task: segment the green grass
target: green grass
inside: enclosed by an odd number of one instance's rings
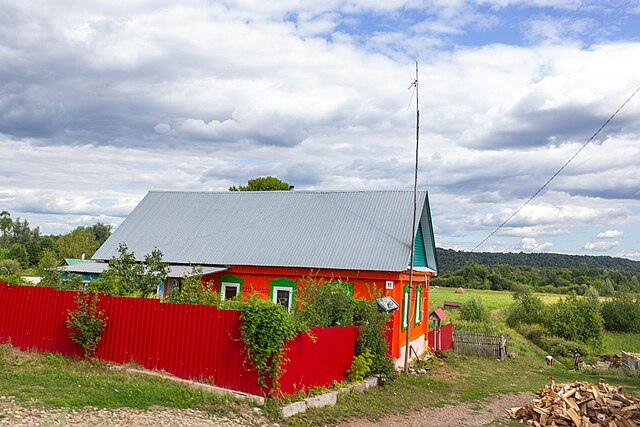
[[[126,407],[144,409],[154,406],[181,408],[197,408],[213,413],[222,413],[233,412],[238,403],[227,398],[198,391],[160,379],[135,377],[122,372],[110,371],[104,363],[71,359],[52,353],[41,354],[17,351],[5,343],[0,348],[0,393],[5,396],[14,396],[19,404],[53,407],[80,408],[86,406],[102,408],[111,408]]]
[[[620,355],[622,351],[640,353],[640,333],[612,333],[606,332],[604,335],[602,348],[598,350],[603,354],[611,354],[616,353]]]
[[[549,375],[557,382],[587,381],[596,384],[601,377],[608,383],[624,387],[626,393],[640,395],[640,381],[636,378],[630,378],[618,373],[609,374],[600,372],[591,374],[570,370],[571,366],[556,365],[552,367],[547,367],[544,359],[545,353],[530,346],[526,354],[518,354],[515,359],[508,359],[501,361],[470,356],[458,355],[450,352],[444,366],[432,365],[432,370],[425,376],[410,376],[400,375],[396,380],[376,389],[370,390],[363,394],[350,395],[340,400],[337,406],[310,410],[285,422],[293,426],[308,426],[334,424],[360,418],[365,418],[373,421],[380,420],[391,414],[400,414],[427,407],[435,407],[462,402],[476,402],[494,395],[527,391],[536,393],[549,382]]]
[[[484,304],[490,311],[497,310],[503,310],[513,303],[512,293],[505,291],[496,291],[469,289],[465,289],[463,294],[455,294],[456,288],[447,288],[442,287],[432,290],[429,294],[429,310],[432,311],[443,306],[444,301],[451,301],[464,303],[473,297],[477,297],[481,298]],[[557,300],[564,295],[536,293],[545,303],[549,304],[557,301]]]

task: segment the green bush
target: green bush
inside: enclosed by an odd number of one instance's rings
[[[180,287],[175,287],[171,288],[167,299],[169,303],[206,305],[221,306],[221,301],[220,296],[215,287],[213,282],[203,283],[201,278],[202,274],[202,267],[193,267],[191,274],[183,276]]]
[[[298,288],[296,297],[297,303],[293,313],[297,321],[303,322],[310,327],[317,327],[348,326],[353,324],[353,298],[348,289],[347,284],[339,280],[332,282],[319,281],[311,278],[305,278],[302,286]]]
[[[460,311],[461,319],[466,321],[475,322],[487,322],[489,319],[489,313],[484,304],[481,298],[472,297],[466,302],[462,306]]]
[[[373,363],[373,355],[367,347],[363,353],[358,355],[354,358],[351,366],[349,370],[347,371],[348,375],[348,380],[352,382],[359,382],[363,381],[366,376],[371,372],[371,368]]]
[[[560,300],[554,304],[546,306],[543,316],[543,324],[551,335],[571,341],[593,344],[596,345],[601,342],[603,330],[603,319],[600,310],[600,305],[598,300],[593,298],[579,298],[574,294],[570,294],[569,296]]]
[[[359,327],[359,334],[356,346],[356,355],[360,355],[364,354],[369,350],[373,356],[373,361],[371,367],[371,373],[376,374],[380,374],[385,378],[391,378],[394,372],[392,360],[388,353],[388,344],[386,340],[387,326],[389,315],[383,312],[379,312],[375,300],[357,299],[353,302],[354,312],[353,317],[355,326]]]
[[[104,311],[98,310],[99,295],[97,293],[81,292],[76,296],[76,308],[73,310],[68,310],[68,316],[66,322],[70,332],[70,337],[73,342],[79,345],[83,348],[85,357],[92,356],[99,342],[107,320],[104,316]]]
[[[533,325],[521,324],[517,326],[517,331],[535,344],[554,356],[571,357],[577,352],[584,356],[588,355],[590,351],[589,347],[581,343],[571,341],[556,337],[549,336],[546,330],[542,327],[538,325]]]
[[[287,340],[293,339],[300,330],[293,318],[282,306],[271,301],[262,299],[256,296],[251,296],[249,300],[243,305],[240,316],[242,337],[247,349],[248,357],[257,370],[260,384],[264,387],[269,387],[268,380],[275,389],[279,386],[279,380],[281,373],[281,364]]]
[[[602,316],[604,320],[604,325],[606,330],[614,332],[635,333],[640,333],[640,297],[625,293],[623,293],[613,299],[602,303]]]
[[[541,317],[544,308],[544,304],[540,298],[534,295],[529,287],[519,287],[513,292],[514,303],[506,309],[506,322],[509,326],[513,327],[520,323],[531,324],[541,323]]]

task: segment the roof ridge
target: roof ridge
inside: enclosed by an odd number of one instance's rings
[[[305,193],[306,194],[331,193],[406,193],[413,192],[413,190],[402,190],[398,189],[396,190],[296,190],[292,191],[280,190],[254,191],[237,191],[211,190],[212,191],[203,190],[148,190],[148,193],[170,193],[193,194],[245,194],[268,193],[295,194]],[[426,189],[417,191],[420,192],[426,192]]]

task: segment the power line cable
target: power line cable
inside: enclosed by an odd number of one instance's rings
[[[470,251],[473,252],[490,238],[512,219],[514,217],[527,205],[545,189],[551,182],[554,179],[561,173],[572,160],[600,133],[640,90],[640,85],[622,104],[600,127],[555,173],[526,201],[494,230]]]

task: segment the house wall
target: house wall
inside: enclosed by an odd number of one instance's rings
[[[403,363],[403,350],[406,340],[406,331],[403,327],[403,311],[404,307],[403,294],[410,280],[409,274],[393,272],[344,270],[327,270],[303,268],[277,267],[233,266],[226,271],[203,276],[203,282],[213,281],[218,290],[224,278],[240,279],[242,283],[242,298],[247,299],[253,292],[266,299],[271,299],[272,281],[279,279],[287,279],[294,282],[297,290],[313,279],[326,281],[339,280],[353,285],[353,293],[355,298],[371,298],[376,295],[390,296],[400,305],[400,309],[394,312],[389,323],[391,330],[388,335],[391,356]],[[411,311],[411,316],[409,320],[410,339],[411,345],[418,354],[427,346],[428,320],[428,302],[430,273],[414,273],[413,281],[414,287],[410,303]],[[417,294],[416,290],[417,286],[422,286],[419,306],[422,312],[422,321],[416,323],[415,311]],[[391,288],[387,289],[387,282],[392,282]]]

